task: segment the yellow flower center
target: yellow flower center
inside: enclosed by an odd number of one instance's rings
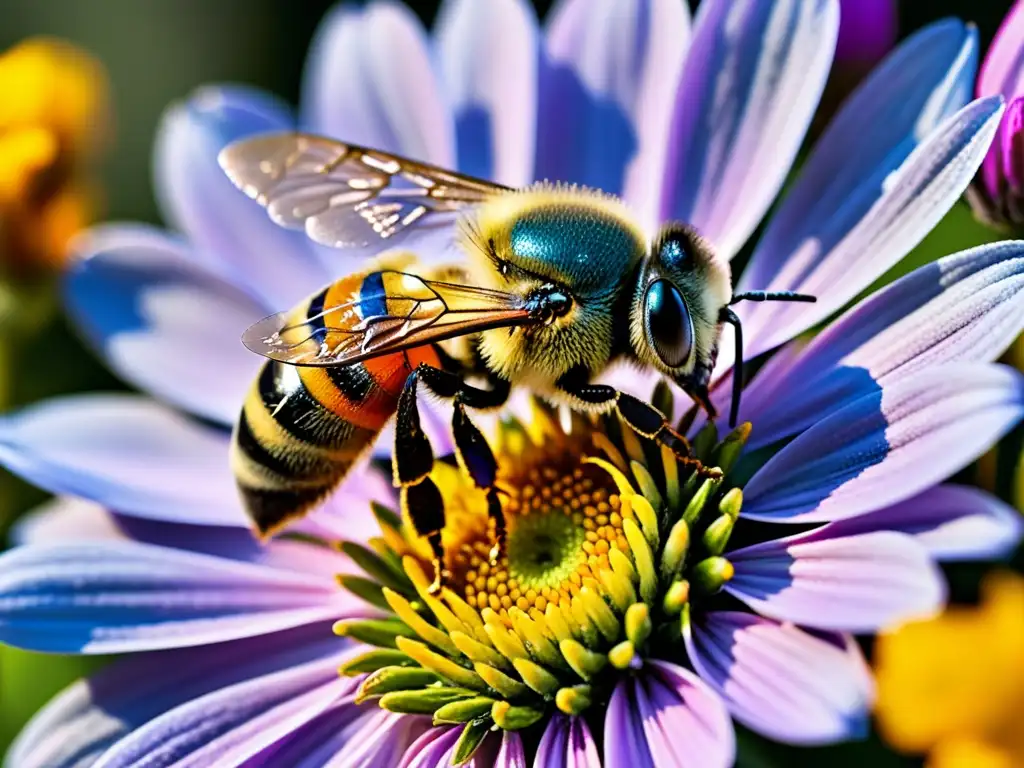
[[[449,550],[448,568],[452,574],[451,586],[471,605],[504,613],[513,605],[526,612],[533,608],[543,612],[549,603],[567,603],[588,579],[595,579],[600,571],[609,569],[608,552],[613,546],[627,553],[628,544],[623,533],[619,494],[609,474],[593,464],[584,464],[582,452],[567,451],[560,445],[556,456],[545,450],[524,466],[521,457],[517,457],[520,472],[505,473],[502,484],[507,491],[504,508],[508,533],[507,552],[493,567],[488,560],[493,541],[482,494],[447,495],[474,503],[476,514],[460,515],[459,545]],[[499,455],[499,467],[515,467],[512,457]]]
[[[732,576],[732,566],[722,554],[740,510],[741,490],[719,490],[750,432],[746,424],[719,442],[712,426],[693,445],[698,458],[715,471],[696,471],[667,448],[642,440],[610,416],[591,418],[576,414],[565,428],[550,409],[536,403],[532,417],[524,423],[508,417],[493,440],[507,534],[505,552],[493,565],[489,559],[496,538],[485,495],[459,466],[438,461],[431,474],[444,500],[445,585],[439,592],[430,588],[431,549],[398,514],[378,505],[374,509],[382,534],[368,548],[350,541],[340,545],[367,576],[340,575],[341,585],[388,613],[388,618],[338,621],[335,632],[376,647],[342,665],[342,675],[364,675],[356,701],[378,700],[380,707],[393,712],[432,716],[435,723],[466,723],[452,763],[464,763],[490,729],[528,729],[555,710],[573,716],[606,706],[616,681],[640,668],[648,656],[674,658],[693,602],[712,598]]]

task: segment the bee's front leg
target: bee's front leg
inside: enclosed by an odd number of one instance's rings
[[[683,464],[693,466],[696,471],[708,476],[720,476],[720,470],[705,467],[698,459],[693,456],[692,449],[687,439],[673,428],[664,415],[659,410],[635,397],[607,385],[575,382],[564,378],[556,384],[564,392],[588,404],[611,406],[631,429],[645,438],[656,441],[670,449]]]

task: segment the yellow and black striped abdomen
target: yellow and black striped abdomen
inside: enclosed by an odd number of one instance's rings
[[[258,531],[266,536],[310,510],[342,481],[354,463],[361,457],[396,410],[398,398],[406,378],[420,361],[437,365],[436,353],[430,347],[384,356],[346,366],[318,367],[299,367],[268,360],[248,393],[235,430],[232,451],[232,467],[248,513]],[[359,299],[361,294],[377,297],[375,273],[344,278],[318,293],[292,314],[301,312],[311,326],[324,314],[322,309]],[[363,311],[332,319],[332,325],[358,323]]]

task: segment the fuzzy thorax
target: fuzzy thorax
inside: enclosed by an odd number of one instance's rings
[[[583,188],[545,184],[497,197],[483,205],[462,223],[461,244],[469,258],[470,273],[476,284],[525,296],[546,285],[563,286],[574,301],[569,312],[548,325],[510,331],[503,329],[483,332],[479,349],[489,367],[507,380],[529,384],[535,392],[550,393],[556,380],[572,368],[581,367],[596,373],[604,369],[612,354],[616,323],[623,320],[614,316],[617,300],[627,287],[645,253],[645,238],[624,204],[615,198]]]

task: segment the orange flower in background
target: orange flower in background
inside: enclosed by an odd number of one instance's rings
[[[24,41],[0,56],[0,201],[0,267],[4,274],[18,277],[59,267],[65,258],[68,240],[91,219],[97,197],[90,173],[92,162],[100,149],[109,125],[106,75],[98,62],[81,50],[59,40],[37,38]]]
[[[1024,762],[1024,577],[998,572],[982,584],[982,603],[977,607],[952,607],[936,618],[910,624],[878,638],[876,649],[878,694],[877,715],[881,732],[893,746],[906,752],[928,753],[927,768],[1022,768]]]

